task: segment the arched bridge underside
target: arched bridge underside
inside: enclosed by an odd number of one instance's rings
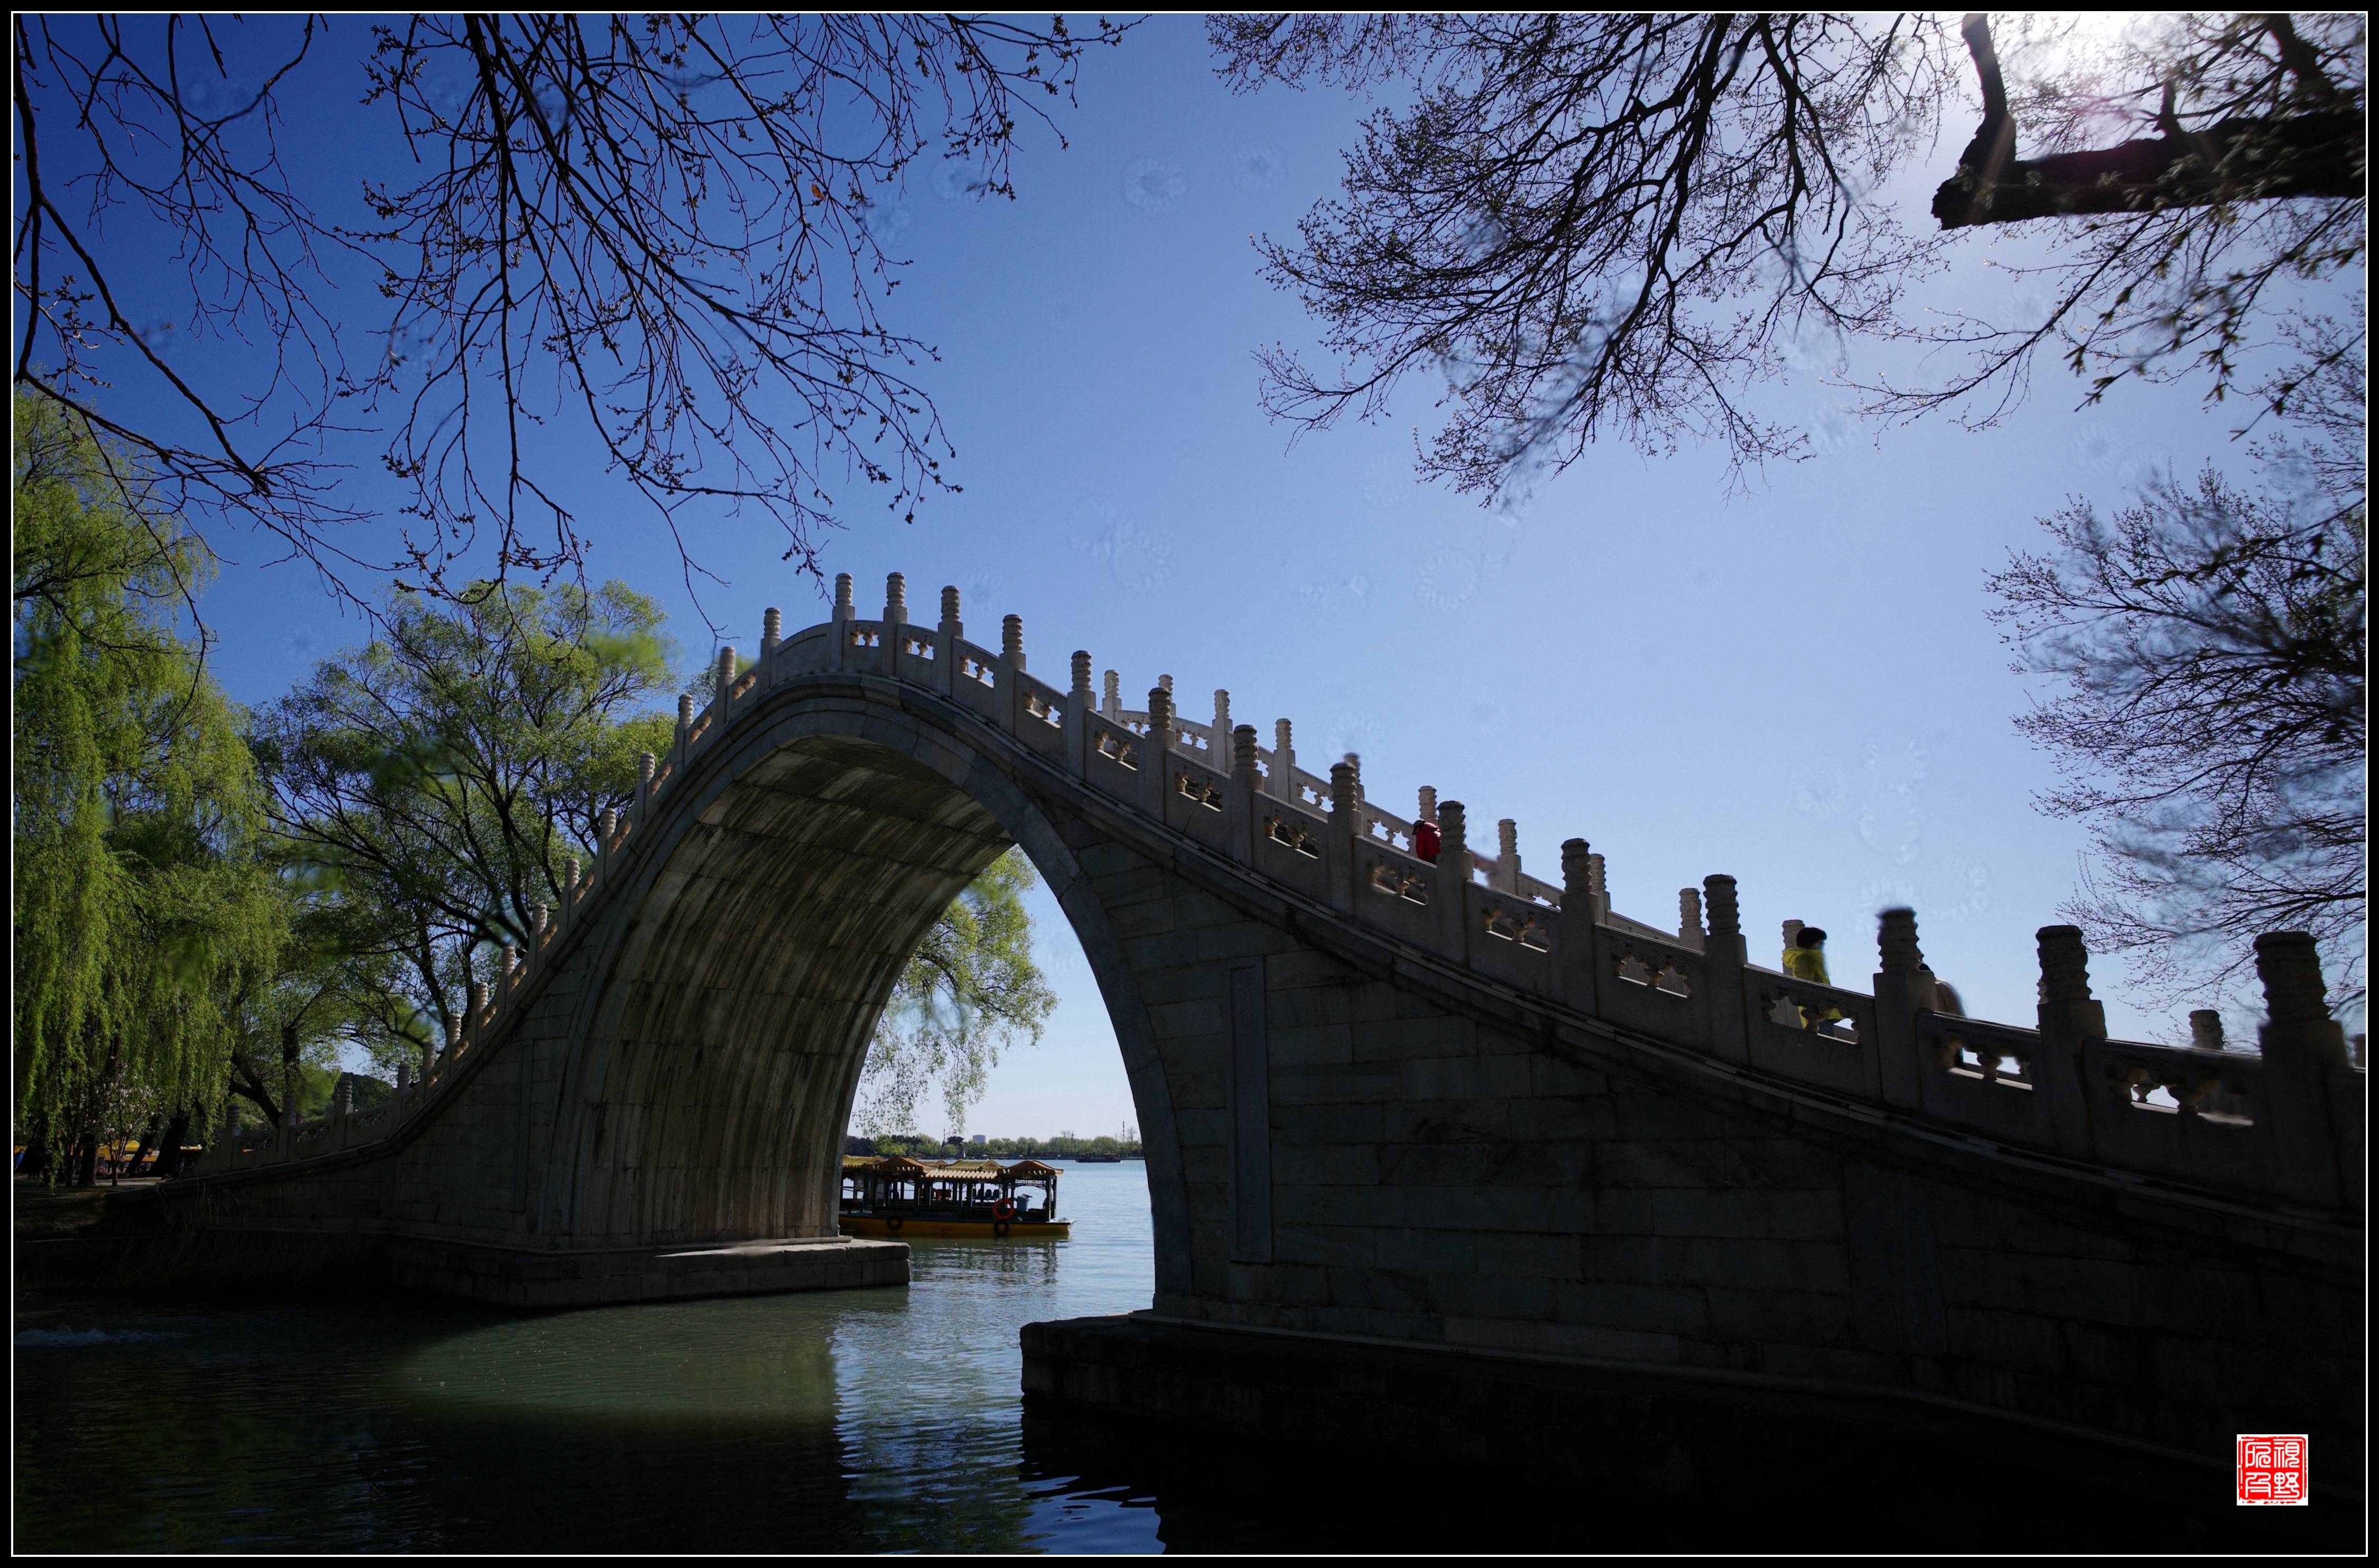
[[[2362,1445],[2362,1095],[2297,945],[2274,943],[2264,969],[2274,1015],[2261,1055],[2108,1041],[2071,934],[2045,930],[2038,1028],[1941,1016],[1908,918],[1888,916],[1873,993],[1811,986],[1747,962],[1727,878],[1672,932],[1611,911],[1591,851],[1572,840],[1559,887],[1524,875],[1508,829],[1494,858],[1471,851],[1455,802],[1401,820],[1364,799],[1355,768],[1299,769],[1286,734],[1184,720],[1160,687],[1141,713],[1093,696],[1086,654],[1063,690],[1028,675],[1016,626],[999,655],[967,643],[950,603],[937,629],[908,625],[897,596],[883,617],[815,627],[722,678],[560,909],[430,1074],[382,1114],[280,1131],[158,1191],[160,1214],[187,1236],[294,1250],[300,1237],[373,1252],[405,1283],[529,1306],[905,1280],[906,1248],[836,1236],[840,1144],[869,1034],[901,965],[947,901],[1010,843],[1029,853],[1071,920],[1116,1026],[1146,1144],[1158,1277],[1150,1314],[1027,1331],[1027,1389],[1049,1398],[1338,1440],[1354,1429],[1456,1451],[1470,1441],[1400,1393],[1467,1377],[1475,1430],[1568,1407],[1593,1379],[1635,1379],[1636,1394],[1995,1430],[2204,1469],[2218,1492],[2236,1432],[2310,1430],[2354,1475]]]

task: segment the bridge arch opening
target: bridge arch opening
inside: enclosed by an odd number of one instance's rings
[[[1061,824],[989,760],[927,721],[891,725],[875,712],[858,734],[840,714],[807,712],[744,734],[683,782],[694,794],[663,815],[668,839],[646,847],[632,920],[621,922],[592,965],[571,1032],[582,1044],[564,1064],[532,1205],[535,1228],[575,1247],[645,1247],[836,1235],[842,1141],[872,1033],[904,965],[951,899],[1012,844],[1031,859],[1065,916],[1097,983],[1120,1050],[1146,1156],[1160,1295],[1188,1268],[1187,1212],[1168,1092],[1143,1004],[1110,918],[1083,874],[1077,852],[1100,852],[1078,824]]]

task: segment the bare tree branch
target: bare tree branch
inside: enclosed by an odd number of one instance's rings
[[[2362,257],[2363,23],[2358,13],[2274,19],[2192,14],[2150,17],[2109,45],[2093,45],[2071,18],[2026,18],[2006,70],[1984,18],[1966,18],[1963,48],[1936,17],[1823,14],[1223,17],[1208,24],[1220,76],[1243,91],[1268,82],[1399,87],[1406,100],[1372,113],[1346,159],[1343,198],[1316,205],[1293,242],[1261,241],[1268,276],[1321,320],[1324,367],[1277,345],[1260,353],[1266,410],[1301,431],[1381,415],[1407,377],[1443,378],[1443,426],[1421,455],[1420,470],[1488,500],[1614,437],[1658,456],[1685,443],[1718,448],[1740,472],[1806,450],[1801,430],[1758,412],[1752,391],[1793,364],[1828,364],[1886,420],[1952,409],[1968,425],[1990,425],[2024,395],[2036,355],[2061,355],[2094,398],[2125,377],[2204,377],[2218,399],[2253,350],[2269,345],[2274,286],[2354,273]],[[2015,272],[2039,297],[1946,314],[1902,312],[1903,291],[1943,266],[1964,231],[2035,217],[2055,220],[2048,259]],[[1983,121],[1937,199],[1938,232],[1904,233],[1874,193],[1935,146],[1942,114],[1965,92],[1970,55]],[[1844,350],[1859,335],[1929,349],[1920,380],[1849,380]],[[2017,157],[2018,121],[2037,128],[2039,155]],[[2157,134],[2107,145],[2109,130],[2137,122]]]
[[[819,532],[849,521],[845,479],[881,490],[895,515],[946,489],[949,445],[919,374],[935,354],[884,314],[903,264],[884,252],[882,216],[919,156],[966,156],[984,167],[983,196],[1014,197],[1007,164],[1017,127],[1069,99],[1083,51],[1127,30],[960,16],[589,17],[476,15],[378,25],[360,66],[364,102],[392,115],[413,166],[364,180],[365,214],[332,210],[283,119],[283,89],[332,68],[324,20],[247,23],[228,51],[213,20],[18,16],[14,81],[20,150],[16,374],[121,441],[187,511],[261,527],[344,591],[354,571],[402,567],[428,591],[580,568],[586,542],[572,507],[565,429],[581,428],[673,533],[690,577],[699,570],[678,530],[684,508],[758,513],[781,530],[787,557],[814,573]],[[368,514],[345,495],[338,453],[358,439],[385,442],[382,466],[407,492],[395,554],[350,536]],[[176,323],[127,307],[123,279],[151,274],[158,235],[188,275],[178,340],[256,345],[236,366],[165,352]],[[164,389],[180,415],[132,417],[100,390],[129,375]],[[361,275],[387,316],[332,316],[329,303]]]

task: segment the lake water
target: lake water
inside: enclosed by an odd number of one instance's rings
[[[1329,1455],[1263,1453],[1224,1441],[1022,1416],[1017,1329],[1025,1321],[1144,1309],[1153,1287],[1150,1221],[1142,1166],[1072,1166],[1059,1186],[1060,1209],[1077,1223],[1066,1242],[914,1243],[911,1286],[515,1315],[421,1296],[148,1309],[124,1302],[55,1301],[20,1308],[16,1323],[15,1547],[34,1551],[1025,1550],[1298,1550],[1477,1540],[1476,1515],[1371,1463],[1335,1467]]]
[[[1636,1473],[1535,1475],[1384,1461],[1322,1444],[1276,1445],[1020,1406],[1018,1328],[1026,1321],[1133,1310],[1150,1302],[1153,1252],[1144,1173],[1138,1164],[1071,1167],[1058,1191],[1075,1231],[1067,1242],[913,1242],[911,1286],[524,1315],[414,1295],[163,1309],[114,1299],[20,1303],[15,1329],[15,1547],[21,1551],[1483,1551],[1874,1549],[2221,1548],[2237,1528],[2299,1511],[2216,1509],[2212,1520],[2076,1495],[2067,1508],[1970,1454],[1877,1485],[1874,1451],[1814,1457],[1830,1479],[1780,1499],[1727,1474],[1648,1483]],[[2250,1533],[2231,1545],[2267,1550],[2275,1542]]]

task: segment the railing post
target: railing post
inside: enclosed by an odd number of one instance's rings
[[[1563,900],[1555,927],[1555,997],[1575,1008],[1593,1016],[1599,1009],[1595,928],[1587,876],[1590,851],[1587,839],[1572,838],[1562,844]],[[1427,814],[1421,820],[1435,821],[1439,810],[1431,789],[1424,787],[1422,802]],[[1440,862],[1445,857],[1441,838]]]
[[[691,693],[682,693],[679,695],[673,754],[673,782],[682,779],[687,762],[690,732],[695,717],[694,697]]]
[[[1022,677],[1026,670],[1022,620],[1020,615],[1011,614],[1003,618],[998,691],[996,697],[996,710],[1005,715],[1005,722],[1010,733],[1020,733],[1031,718],[1022,689]]]
[[[738,669],[738,652],[731,645],[719,649],[716,679],[716,705],[714,721],[707,737],[714,742],[727,726],[732,707],[732,692]]]
[[[1122,712],[1119,690],[1119,672],[1107,669],[1103,675],[1103,715],[1112,723],[1121,725]]]
[[[639,774],[634,801],[637,820],[642,821],[649,803],[653,780],[657,771],[657,756],[649,751],[639,754]]]
[[[1927,1067],[1919,1057],[1915,1014],[1932,1007],[1934,979],[1918,947],[1916,921],[1913,909],[1896,908],[1881,911],[1878,926],[1879,968],[1873,983],[1878,1036],[1873,1055],[1882,1097],[1888,1104],[1913,1109],[1921,1104]]]
[[[1600,853],[1594,853],[1588,859],[1588,881],[1593,917],[1598,923],[1608,923],[1611,912],[1611,903],[1608,892],[1605,857]]]
[[[956,698],[960,644],[963,638],[960,589],[954,585],[947,585],[942,589],[940,619],[936,630],[936,672],[935,682],[936,691],[945,696]]]
[[[1227,842],[1232,857],[1243,864],[1254,864],[1257,815],[1257,732],[1253,725],[1241,725],[1229,731],[1229,769],[1226,789]]]
[[[1718,873],[1704,878],[1703,889],[1709,926],[1701,943],[1709,1005],[1706,1010],[1711,1051],[1721,1059],[1739,1065],[1748,1064],[1749,1055],[1745,1011],[1744,968],[1747,956],[1741,928],[1736,878]]]
[[[1688,887],[1678,891],[1679,915],[1678,935],[1681,944],[1696,950],[1704,949],[1705,936],[1703,928],[1701,890]]]
[[[1271,782],[1271,793],[1276,798],[1294,803],[1298,797],[1294,777],[1295,757],[1291,719],[1281,718],[1276,720],[1274,728],[1274,773]]]
[[[1089,767],[1087,758],[1091,748],[1089,718],[1093,700],[1092,681],[1093,659],[1088,650],[1077,650],[1071,655],[1069,687],[1064,717],[1064,747],[1069,768],[1077,778],[1088,777]]]
[[[851,624],[855,618],[852,578],[849,573],[837,574],[836,594],[832,619],[834,649],[827,668],[838,670],[855,668],[851,648]]]
[[[771,683],[772,667],[782,644],[780,609],[770,606],[764,612],[764,626],[760,657],[760,679],[755,690],[765,690]]]
[[[2191,1029],[2192,1049],[2220,1051],[2227,1048],[2221,1013],[2215,1009],[2197,1009],[2190,1012],[2188,1018]]]
[[[1359,760],[1352,753],[1330,768],[1331,811],[1327,841],[1332,862],[1333,902],[1343,911],[1353,911],[1364,901],[1358,848],[1362,839]]]
[[[1431,897],[1431,907],[1438,911],[1436,925],[1441,953],[1459,962],[1467,963],[1469,952],[1468,888],[1470,878],[1470,854],[1467,848],[1465,807],[1459,801],[1444,801],[1438,807],[1441,844]]]
[[[2087,975],[2087,951],[2081,930],[2069,924],[2040,928],[2036,935],[2041,978],[2041,998],[2038,1008],[2041,1046],[2035,1074],[2035,1092],[2043,1094],[2052,1136],[2059,1152],[2086,1159],[2095,1153],[2093,1127],[2101,1089],[2089,1081],[2089,1045],[2105,1040],[2107,1033],[2103,1005],[2092,998]]]
[[[1176,726],[1170,690],[1165,685],[1151,689],[1148,698],[1149,730],[1140,744],[1141,802],[1143,811],[1160,825],[1166,820],[1167,762]]]
[[[2267,1020],[2260,1031],[2264,1082],[2273,1135],[2271,1142],[2291,1195],[2321,1206],[2337,1207],[2349,1180],[2359,1189],[2361,1171],[2341,1170],[2339,1128],[2333,1126],[2331,1087],[2353,1088],[2342,1025],[2330,1015],[2315,939],[2303,932],[2275,932],[2255,938],[2255,960],[2266,1004]]]
[[[1208,765],[1214,769],[1227,776],[1233,766],[1232,744],[1232,728],[1228,690],[1217,689],[1214,693],[1214,709],[1210,734]]]
[[[885,675],[897,678],[900,672],[900,657],[907,622],[904,574],[898,573],[888,573],[885,604],[878,652],[882,656],[878,668]]]

